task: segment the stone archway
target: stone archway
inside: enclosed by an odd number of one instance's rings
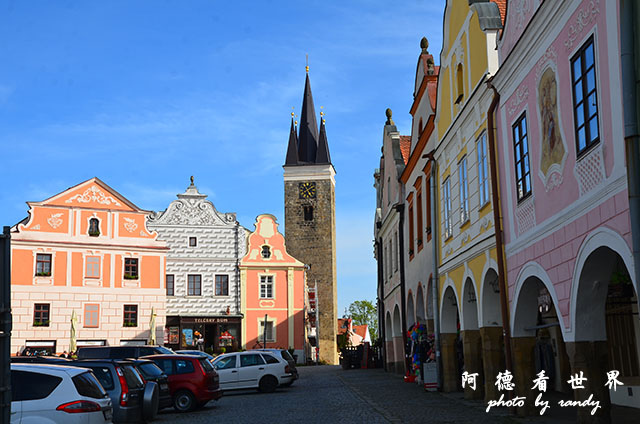
[[[394,308],[393,319],[393,333],[394,355],[394,371],[397,373],[404,374],[404,346],[402,334],[401,317],[400,310],[397,303]]]
[[[595,414],[597,422],[618,422],[615,411],[611,409],[611,403],[637,407],[640,403],[640,336],[640,322],[638,318],[637,294],[625,258],[628,251],[626,247],[620,252],[613,249],[610,245],[582,250],[577,262],[583,266],[574,277],[575,291],[575,305],[573,309],[575,341],[566,344],[573,373],[583,372],[589,384],[585,384],[585,390],[574,391],[576,400],[586,399],[589,393],[600,400],[601,409]],[[608,372],[614,370],[619,372],[618,380],[625,384],[624,390],[610,390],[605,386]],[[578,422],[592,422],[595,418],[578,409]]]
[[[416,296],[416,321],[422,324],[426,324],[426,319],[424,303],[424,296],[423,289],[421,284],[419,284]]]
[[[499,372],[504,371],[505,367],[505,356],[500,297],[500,290],[498,276],[497,272],[493,268],[489,268],[485,274],[481,290],[481,306],[480,333],[482,341],[483,359],[483,368],[485,379],[485,401],[498,399],[500,395],[495,384],[495,378]]]
[[[463,349],[463,362],[458,366],[471,374],[478,374],[476,378],[476,388],[474,391],[468,384],[464,389],[465,398],[470,399],[484,399],[484,375],[482,357],[482,345],[478,323],[478,307],[477,309],[478,298],[474,284],[471,278],[467,277],[463,286],[461,336]]]
[[[452,284],[448,284],[444,289],[440,305],[441,317],[441,348],[443,379],[443,391],[448,392],[457,391],[461,385],[459,362],[458,354],[461,353],[462,347],[458,344],[459,328],[459,322],[458,301],[456,291]]]
[[[385,321],[385,341],[386,361],[386,365],[387,371],[393,370],[394,364],[394,349],[393,326],[391,314],[387,310]]]
[[[408,294],[407,301],[407,317],[406,315],[407,323],[407,328],[410,328],[415,322],[415,310],[413,294],[410,289]]]

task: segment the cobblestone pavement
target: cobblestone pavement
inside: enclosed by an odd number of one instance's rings
[[[177,414],[170,408],[161,413],[155,422],[177,424],[276,422],[280,424],[293,423],[365,423],[369,424],[386,423],[459,423],[566,424],[575,422],[575,411],[559,408],[552,408],[553,412],[542,417],[520,418],[509,415],[506,409],[493,409],[488,415],[485,411],[486,406],[483,402],[464,400],[462,393],[444,394],[421,390],[416,384],[404,383],[401,376],[378,369],[368,370],[344,370],[336,366],[299,367],[300,377],[291,387],[278,389],[275,393],[263,394],[253,390],[228,392],[217,402],[212,402],[203,409],[187,414]],[[612,421],[617,424],[638,423],[636,409],[618,407]]]

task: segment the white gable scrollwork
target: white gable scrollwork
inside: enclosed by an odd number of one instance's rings
[[[122,206],[119,202],[111,196],[106,195],[105,193],[100,190],[97,186],[93,185],[86,190],[82,194],[78,194],[67,199],[64,203],[71,203],[75,200],[79,203],[88,203],[93,201],[104,205],[108,205],[113,204],[117,206]]]
[[[207,200],[193,199],[180,199],[172,202],[169,206],[166,211],[153,214],[149,217],[150,223],[157,224],[172,225],[219,226],[229,226],[235,223],[235,214],[219,214],[211,202]]]

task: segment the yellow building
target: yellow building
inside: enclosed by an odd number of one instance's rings
[[[438,142],[435,150],[438,224],[437,282],[439,295],[440,337],[444,391],[461,390],[461,370],[478,373],[477,390],[465,389],[465,398],[495,398],[494,379],[499,370],[504,370],[504,361],[496,244],[495,239],[487,127],[487,115],[494,93],[486,86],[486,82],[498,68],[497,38],[502,25],[499,2],[482,2],[469,5],[465,2],[448,0],[444,17],[443,46],[441,54],[435,122]]]

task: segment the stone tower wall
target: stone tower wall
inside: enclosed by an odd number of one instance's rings
[[[309,178],[292,181],[285,181],[285,234],[287,251],[295,258],[310,266],[307,276],[307,284],[313,286],[317,281],[318,293],[318,330],[320,353],[320,359],[332,364],[337,364],[338,358],[336,341],[337,331],[337,294],[336,261],[335,208],[335,188],[331,179],[319,179]],[[315,199],[299,199],[299,182],[316,182],[317,195]],[[308,205],[313,206],[313,221],[305,221],[303,207]]]

